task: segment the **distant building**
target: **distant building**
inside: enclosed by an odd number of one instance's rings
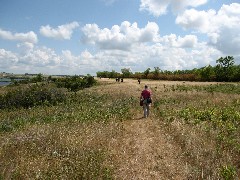
[[[1,72],[0,75],[0,77],[12,77],[13,75],[13,73]]]

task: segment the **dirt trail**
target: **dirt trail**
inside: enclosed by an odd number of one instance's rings
[[[142,114],[138,114],[135,119],[124,121],[122,125],[123,129],[122,134],[109,142],[109,150],[113,160],[116,167],[116,179],[182,179],[186,179],[187,175],[187,165],[182,155],[182,151],[180,147],[171,140],[171,136],[165,133],[163,128],[161,126],[161,120],[152,118],[142,118]],[[144,85],[139,85],[134,81],[129,81],[126,83],[128,87],[131,87],[128,92],[133,94],[137,92]]]
[[[128,121],[124,122],[124,129],[122,137],[111,142],[112,146],[117,148],[112,152],[117,160],[118,168],[116,176],[117,179],[184,179],[186,176],[185,170],[185,165],[182,160],[181,155],[181,150],[173,144],[169,143],[168,139],[168,135],[164,134],[164,132],[159,125],[155,120],[149,118],[147,119],[143,119]]]

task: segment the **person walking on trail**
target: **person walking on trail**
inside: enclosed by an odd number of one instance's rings
[[[139,85],[141,82],[140,77],[138,80]]]
[[[147,85],[145,85],[145,87],[143,91],[141,92],[140,101],[142,101],[143,105],[144,116],[146,119],[149,115],[150,111],[150,107],[149,107],[152,102],[152,94]]]

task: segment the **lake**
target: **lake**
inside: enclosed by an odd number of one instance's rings
[[[7,78],[0,78],[0,86],[5,86],[10,84],[11,83],[11,79]]]
[[[10,84],[11,83],[11,79],[9,78],[0,78],[0,86],[6,86]],[[20,80],[24,80],[22,79],[13,79],[17,81]]]
[[[10,84],[12,82],[4,82],[0,81],[0,86],[5,86]]]

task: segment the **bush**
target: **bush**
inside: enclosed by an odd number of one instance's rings
[[[55,82],[58,88],[59,87],[63,87],[68,89],[69,91],[76,92],[81,89],[87,88],[93,86],[96,82],[96,80],[91,76],[87,76],[83,78],[77,76],[73,76],[69,78],[65,78],[59,79]]]
[[[14,89],[10,90],[5,94],[0,96],[0,109],[11,108],[21,108],[19,107],[27,108],[39,105],[46,104],[56,105],[58,102],[62,102],[66,100],[66,94],[65,90],[47,86],[45,85],[33,85],[31,86],[25,87],[21,87],[17,89]]]

